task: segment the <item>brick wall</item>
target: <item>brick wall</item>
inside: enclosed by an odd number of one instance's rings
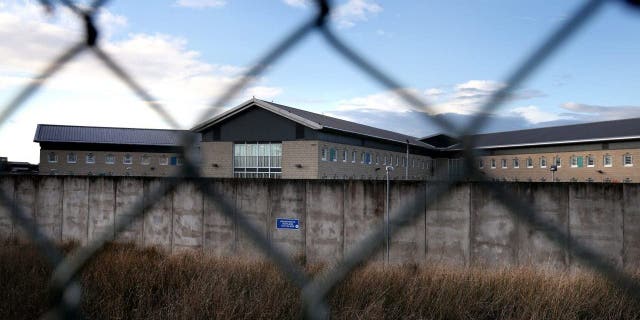
[[[233,142],[202,142],[200,146],[202,163],[201,172],[204,177],[233,177]]]
[[[283,141],[282,146],[282,178],[287,179],[319,179],[319,158],[317,157],[319,150],[319,141],[310,141],[301,140],[297,141]]]
[[[174,175],[178,167],[170,164],[164,165],[159,164],[162,157],[178,157],[181,155],[174,153],[129,152],[90,151],[74,150],[53,150],[41,149],[40,154],[40,158],[39,171],[41,175],[50,175],[54,174],[71,175],[90,175],[139,176],[167,176]],[[70,153],[76,154],[76,163],[69,163],[66,156]],[[115,157],[113,165],[106,163],[105,158],[109,153]],[[123,164],[124,155],[132,155],[132,164]],[[49,153],[53,153],[57,155],[57,162],[53,163],[49,161]],[[93,154],[96,163],[87,163],[87,154]],[[142,164],[142,158],[143,154],[149,156],[149,164]]]

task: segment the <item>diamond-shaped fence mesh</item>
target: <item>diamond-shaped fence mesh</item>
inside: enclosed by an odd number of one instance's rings
[[[515,218],[541,231],[557,245],[570,248],[571,254],[584,264],[600,273],[635,299],[640,299],[640,284],[629,275],[608,262],[604,257],[571,238],[565,230],[542,218],[533,207],[521,200],[502,184],[488,181],[475,167],[474,140],[466,138],[482,129],[490,119],[486,115],[497,110],[513,91],[525,81],[555,52],[585,25],[604,5],[619,5],[622,1],[589,0],[583,3],[562,25],[551,33],[535,50],[531,51],[505,81],[506,85],[491,96],[468,126],[458,127],[438,116],[429,119],[444,132],[452,136],[462,137],[464,149],[461,173],[441,184],[437,184],[426,197],[416,197],[397,212],[389,222],[391,233],[414,221],[424,207],[447,194],[457,182],[473,179],[486,185]],[[305,316],[314,319],[327,319],[330,313],[326,300],[328,293],[342,281],[358,265],[374,254],[384,243],[387,231],[381,226],[357,244],[337,264],[312,277],[289,259],[287,255],[271,244],[234,206],[202,179],[195,179],[198,188],[211,201],[217,204],[224,215],[233,217],[260,250],[279,267],[282,272],[301,292]],[[404,89],[401,83],[371,63],[335,33],[326,22],[333,8],[329,1],[316,0],[316,15],[293,30],[266,53],[202,115],[199,123],[216,113],[249,83],[276,62],[311,33],[318,32],[334,52],[377,83],[395,92],[408,104],[427,113],[431,110],[429,103]],[[21,226],[54,267],[51,277],[52,302],[50,311],[44,317],[67,318],[82,317],[79,310],[81,288],[77,279],[84,266],[114,235],[106,231],[66,258],[15,202],[0,190],[0,204],[5,207],[16,224]],[[1,110],[0,127],[53,75],[84,51],[90,51],[172,128],[179,127],[169,111],[160,104],[122,67],[100,48],[99,31],[93,23],[96,13],[107,1],[96,0],[88,7],[81,7],[68,0],[40,0],[42,6],[50,12],[58,5],[64,5],[73,11],[85,26],[85,37],[67,49]],[[127,219],[120,219],[115,222],[115,234],[119,234],[163,197],[174,190],[189,177],[200,177],[200,171],[194,159],[189,157],[194,141],[185,135],[182,140],[186,158],[182,171],[128,209]],[[627,0],[627,4],[637,7],[638,1]]]

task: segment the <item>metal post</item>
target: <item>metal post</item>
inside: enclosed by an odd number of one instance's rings
[[[389,208],[390,196],[390,186],[389,171],[393,171],[393,166],[386,166],[385,170],[386,172],[386,192],[385,215],[385,227],[386,249],[386,260],[389,264],[390,241],[390,224],[389,226],[390,218]]]

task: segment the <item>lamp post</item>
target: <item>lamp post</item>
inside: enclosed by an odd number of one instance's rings
[[[393,166],[385,166],[386,176],[386,192],[385,215],[385,225],[386,247],[386,260],[389,264],[390,241],[390,227],[389,223],[390,221],[389,205],[390,195],[390,185],[389,172],[394,170]]]

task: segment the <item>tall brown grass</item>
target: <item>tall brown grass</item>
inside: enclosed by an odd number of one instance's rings
[[[640,302],[633,300],[597,275],[587,273],[571,274],[538,270],[531,268],[514,268],[495,270],[476,268],[444,268],[412,265],[389,267],[370,265],[357,270],[328,297],[334,319],[636,319],[640,317]],[[82,274],[83,298],[81,307],[84,316],[89,319],[156,319],[160,318],[193,319],[292,319],[301,317],[300,292],[287,281],[271,263],[212,257],[197,253],[169,255],[155,249],[142,249],[129,245],[109,245],[89,265]],[[47,311],[49,300],[47,289],[51,268],[31,245],[7,243],[0,246],[0,319],[35,319]],[[309,272],[317,273],[322,266],[305,266]],[[67,244],[65,251],[73,251],[73,246]]]

